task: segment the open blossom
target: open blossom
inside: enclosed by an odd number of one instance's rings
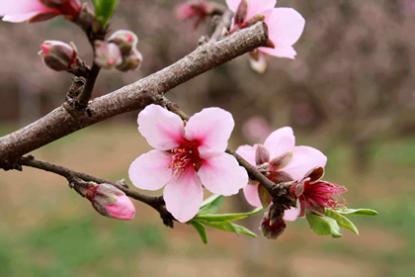
[[[112,185],[103,183],[104,184],[90,184],[86,189],[81,189],[81,193],[91,202],[96,211],[102,215],[116,219],[123,220],[132,220],[135,216],[135,208],[133,204],[123,191],[117,188]]]
[[[324,172],[323,168],[320,167],[313,170],[302,179],[294,183],[290,188],[290,193],[293,198],[297,199],[297,207],[290,209],[290,213],[291,217],[285,220],[293,221],[299,216],[303,216],[307,210],[318,214],[324,214],[325,208],[336,208],[340,205],[337,199],[340,195],[347,191],[345,187],[332,183],[321,180]]]
[[[317,167],[324,167],[327,160],[326,156],[317,149],[307,146],[295,146],[295,137],[292,128],[288,127],[283,127],[271,133],[265,141],[263,145],[257,144],[253,146],[247,145],[240,146],[236,152],[250,163],[255,166],[272,181],[276,183],[283,182],[301,180],[313,169]],[[253,206],[258,207],[262,206],[258,193],[259,183],[255,181],[250,181],[250,184],[244,188],[244,195],[248,202]]]
[[[234,122],[231,114],[219,108],[207,108],[193,115],[185,125],[179,116],[157,105],[152,104],[146,107],[138,116],[139,131],[154,149],[140,156],[130,165],[129,176],[134,185],[141,189],[152,190],[157,190],[165,187],[163,194],[167,209],[179,222],[186,222],[194,217],[198,212],[203,199],[203,190],[202,185],[212,193],[227,196],[235,194],[248,183],[247,172],[239,166],[235,158],[225,152],[231,132],[234,126]]]
[[[294,59],[296,55],[296,52],[293,47],[300,37],[304,29],[305,21],[303,17],[295,10],[291,8],[275,8],[277,0],[226,0],[228,6],[235,14],[233,22],[233,29],[244,28],[262,19],[267,24],[270,43],[268,47],[262,47],[258,49],[260,53],[271,55],[273,56]],[[256,55],[259,61],[261,56]]]
[[[81,4],[80,0],[2,0],[0,4],[0,16],[3,16],[3,21],[16,22],[23,22],[27,21],[32,22],[46,20],[59,15],[64,15],[72,20],[76,18],[81,10]]]

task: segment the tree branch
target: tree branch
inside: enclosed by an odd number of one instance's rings
[[[157,210],[162,218],[165,225],[172,227],[174,218],[172,217],[170,213],[166,210],[164,201],[162,197],[158,197],[145,195],[140,193],[125,186],[119,183],[115,183],[104,179],[99,178],[83,173],[79,172],[54,164],[36,159],[32,156],[26,156],[19,159],[18,164],[21,166],[25,166],[35,168],[57,174],[67,179],[70,184],[77,178],[87,182],[101,183],[105,183],[110,184],[116,187],[124,192],[128,196],[132,198],[148,205]]]
[[[199,47],[191,53],[173,64],[136,82],[119,89],[111,93],[93,100],[89,103],[90,116],[80,112],[69,113],[63,106],[57,108],[42,118],[31,124],[6,136],[0,138],[0,167],[5,169],[12,168],[16,160],[23,155],[73,132],[119,114],[144,108],[148,104],[155,102],[155,97],[162,95],[171,89],[189,80],[198,75],[241,55],[265,44],[268,40],[266,24],[260,22],[250,27],[239,31],[217,42],[210,42]]]

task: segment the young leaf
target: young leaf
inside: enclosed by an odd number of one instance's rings
[[[221,230],[238,234],[241,234],[249,236],[255,238],[257,237],[256,234],[247,228],[243,226],[234,223],[228,222],[206,222],[204,224],[213,228]]]
[[[93,0],[93,5],[94,3],[96,17],[99,22],[104,27],[106,27],[113,14],[118,3],[118,0]]]
[[[215,213],[219,208],[222,204],[224,200],[224,197],[220,195],[212,195],[203,202],[200,209],[199,214],[208,214]]]
[[[336,220],[332,218],[325,216],[320,216],[313,213],[307,213],[306,217],[311,229],[317,234],[320,235],[330,235],[335,238],[341,237],[340,228]]]
[[[357,228],[353,222],[345,216],[339,213],[335,210],[331,209],[326,209],[325,211],[325,215],[336,220],[339,226],[347,229],[351,231],[357,235],[359,235],[359,232]]]
[[[363,208],[359,209],[341,208],[343,209],[336,209],[336,212],[340,214],[347,215],[360,215],[373,216],[378,215],[378,212],[375,210],[371,209],[367,209]]]
[[[241,213],[237,213],[217,214],[201,214],[197,215],[196,219],[197,219],[204,222],[204,223],[209,222],[223,222],[236,221],[244,219],[248,217],[256,214],[262,211],[264,209],[260,208],[258,208],[254,210],[249,212]]]
[[[198,233],[201,239],[204,244],[207,244],[208,241],[207,236],[206,230],[204,226],[199,222],[196,220],[192,220],[190,223],[196,230]]]

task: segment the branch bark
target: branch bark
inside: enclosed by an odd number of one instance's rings
[[[57,108],[42,118],[31,124],[6,136],[0,138],[0,167],[6,169],[11,167],[23,155],[60,138],[88,126],[119,114],[144,108],[148,104],[155,102],[155,98],[164,94],[173,88],[191,79],[196,76],[258,47],[265,45],[268,39],[266,25],[260,22],[250,27],[237,32],[217,42],[210,42],[201,46],[175,63],[136,82],[121,88],[109,94],[95,99],[89,103],[90,116],[75,111],[69,112],[63,105]]]

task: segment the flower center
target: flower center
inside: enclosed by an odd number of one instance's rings
[[[184,140],[180,146],[171,150],[172,157],[169,166],[173,171],[173,175],[179,175],[189,168],[195,170],[195,171],[199,170],[200,166],[201,166],[203,161],[200,156],[198,149],[200,143],[197,141],[192,141]]]

